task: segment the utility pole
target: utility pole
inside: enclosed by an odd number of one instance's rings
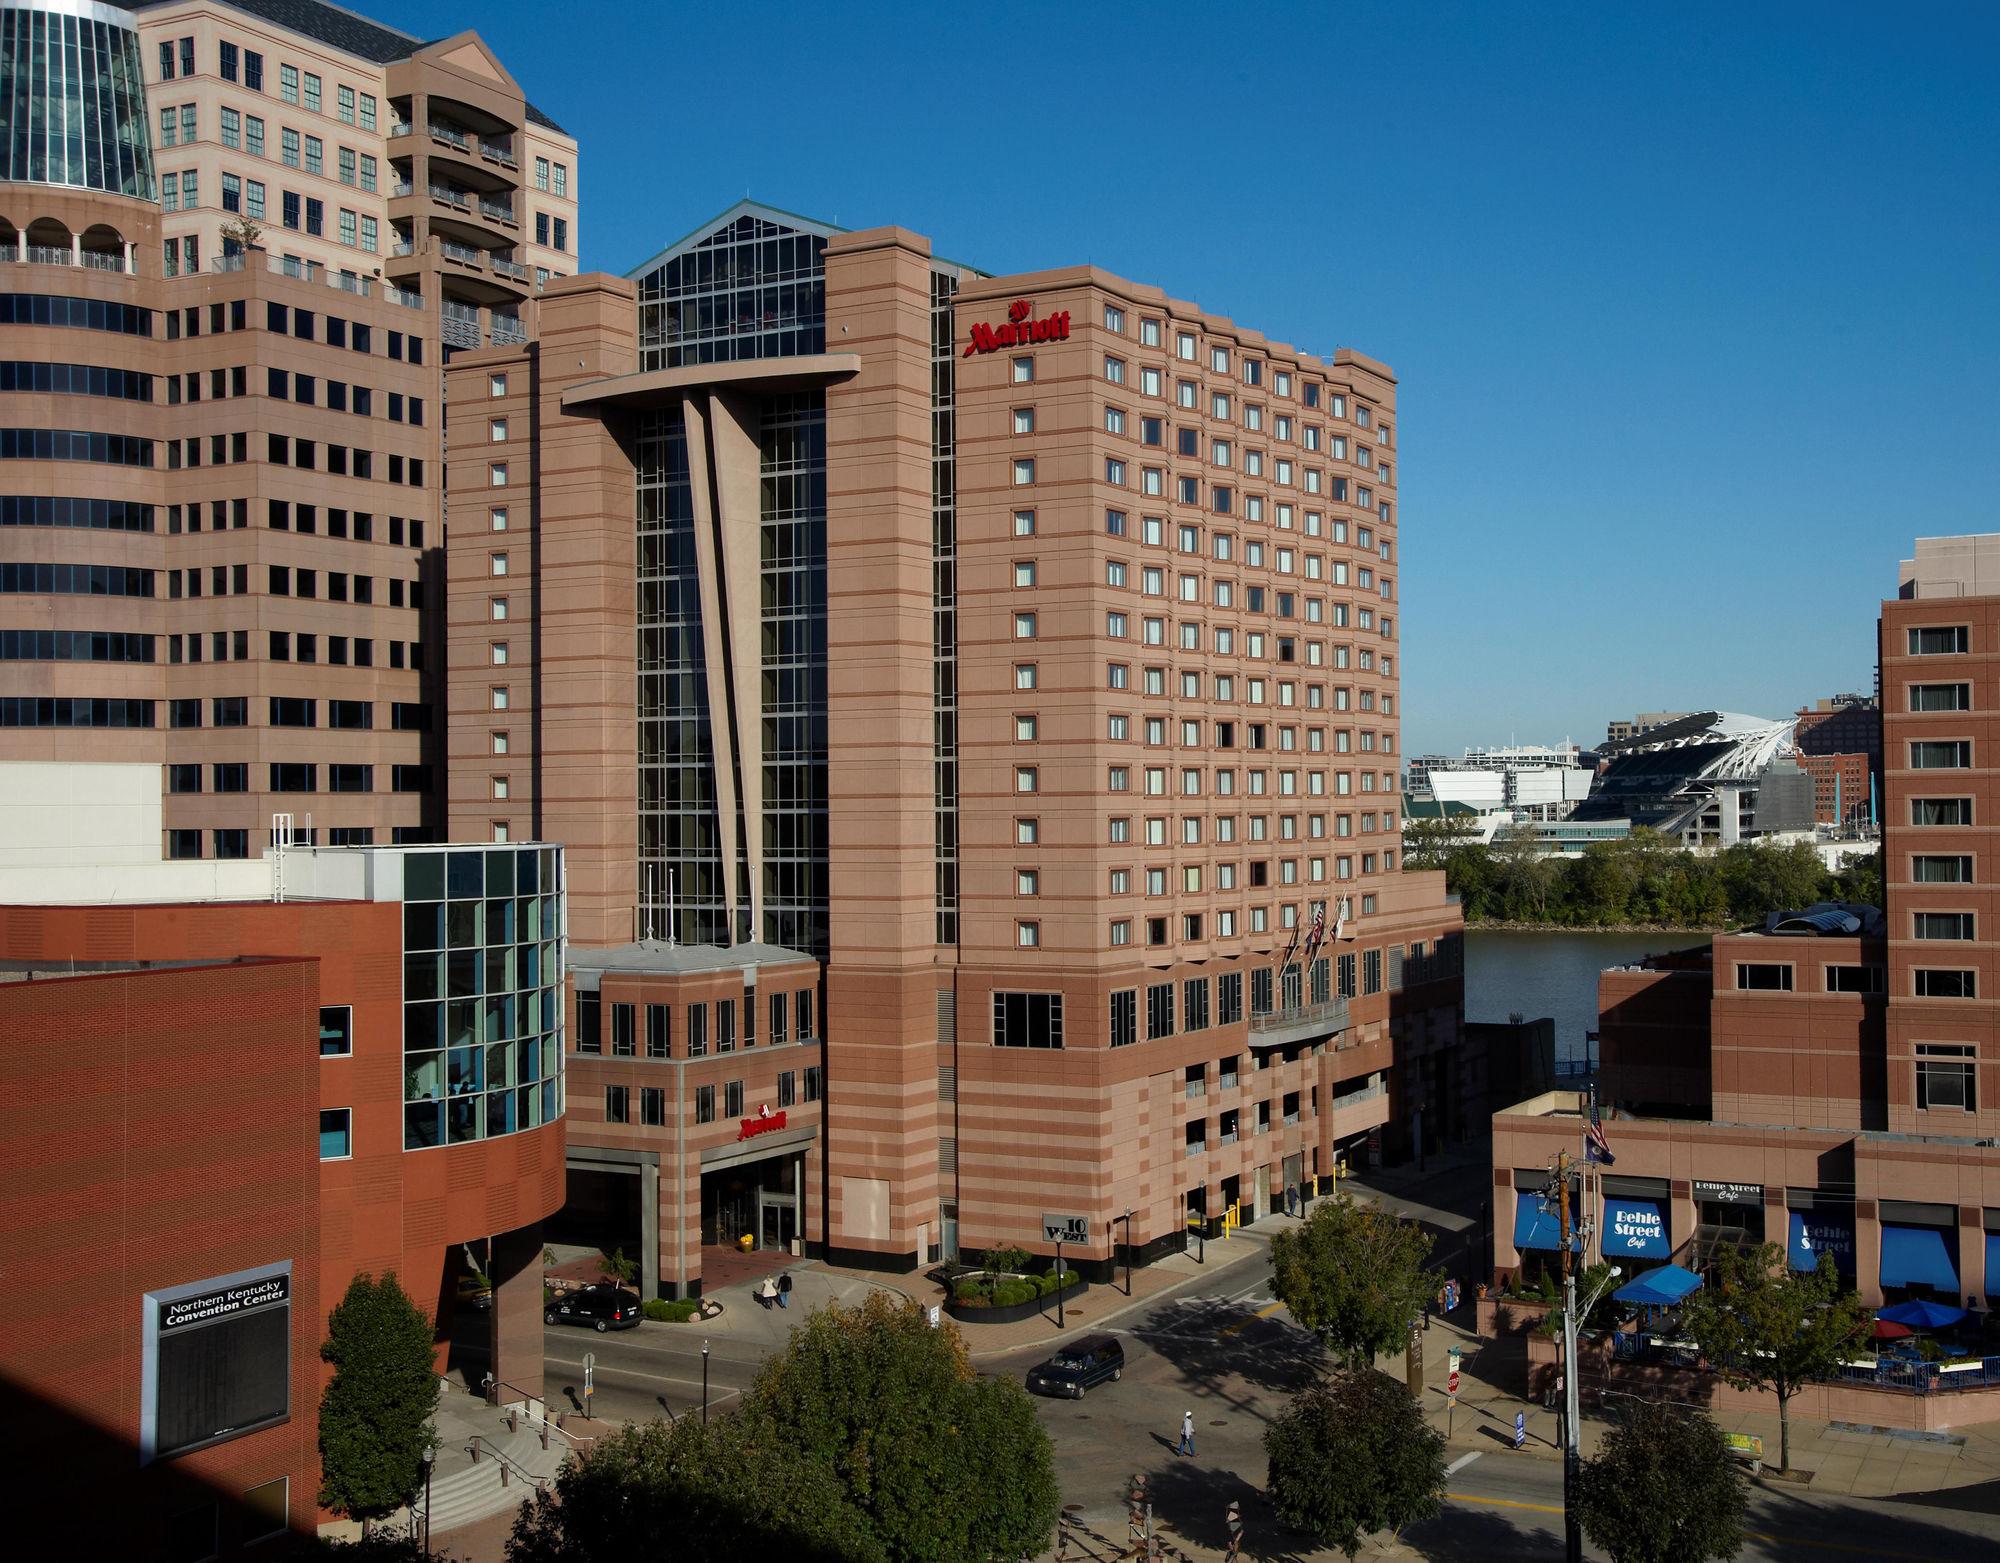
[[[1582,1563],[1582,1537],[1575,1506],[1580,1463],[1580,1397],[1577,1364],[1577,1331],[1576,1280],[1572,1256],[1572,1215],[1568,1177],[1573,1164],[1567,1151],[1558,1151],[1553,1169],[1558,1183],[1560,1258],[1564,1298],[1562,1321],[1563,1345],[1563,1464],[1565,1551],[1567,1563]]]

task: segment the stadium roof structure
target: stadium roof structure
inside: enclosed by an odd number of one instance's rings
[[[1754,783],[1780,758],[1793,753],[1795,718],[1775,720],[1737,713],[1706,710],[1606,747],[1611,759],[1571,818],[1579,822],[1623,819],[1673,835],[1728,782]]]

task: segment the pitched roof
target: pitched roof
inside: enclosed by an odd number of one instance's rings
[[[323,0],[220,0],[225,5],[372,63],[387,64],[407,58],[426,46],[426,41]],[[532,103],[525,104],[528,120],[565,136],[568,132]],[[140,4],[135,10],[152,9],[154,5]],[[171,0],[154,0],[155,6]]]

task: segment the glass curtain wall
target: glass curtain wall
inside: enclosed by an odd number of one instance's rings
[[[41,183],[113,193],[151,202],[156,196],[139,40],[125,12],[77,0],[67,5],[0,8],[0,180]]]

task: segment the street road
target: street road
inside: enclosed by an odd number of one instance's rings
[[[1124,1497],[1131,1474],[1143,1471],[1169,1541],[1194,1559],[1221,1555],[1225,1505],[1240,1500],[1248,1526],[1247,1558],[1299,1558],[1260,1496],[1266,1467],[1261,1442],[1267,1420],[1322,1363],[1320,1349],[1271,1296],[1269,1262],[1260,1246],[1195,1278],[1179,1291],[1113,1323],[1128,1352],[1123,1380],[1093,1389],[1082,1403],[1037,1399],[1038,1411],[1054,1442],[1065,1501],[1079,1506],[1085,1557],[1111,1558],[1125,1535]],[[2000,1556],[2000,1495],[1984,1488],[1966,1488],[1925,1498],[1877,1501],[1753,1489],[1747,1559],[1920,1563]],[[1495,1434],[1490,1448],[1466,1447],[1461,1424],[1446,1512],[1403,1536],[1417,1557],[1461,1563],[1555,1558],[1561,1547],[1561,1471],[1549,1452],[1516,1454]],[[581,1407],[583,1353],[595,1353],[595,1413],[611,1421],[700,1412],[703,1335],[690,1326],[649,1325],[604,1335],[567,1325],[546,1328],[549,1400]],[[709,1398],[712,1412],[728,1409],[752,1379],[766,1349],[747,1341],[710,1337]],[[982,1370],[1017,1380],[1049,1353],[1047,1347],[981,1360]],[[1195,1414],[1197,1456],[1174,1455],[1183,1410]],[[476,1384],[483,1365],[480,1347],[455,1350],[454,1361]],[[476,1339],[484,1321],[462,1332]]]

